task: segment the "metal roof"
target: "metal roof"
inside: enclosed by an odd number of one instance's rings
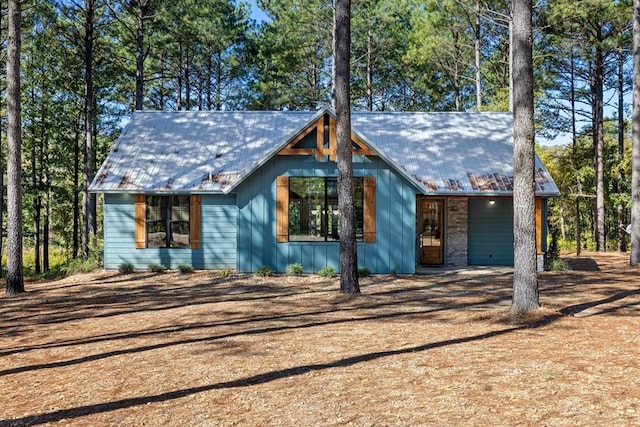
[[[426,194],[455,195],[504,195],[513,193],[513,119],[511,113],[499,113],[437,112],[433,113],[407,112],[359,112],[352,114],[352,127],[362,132],[366,139],[381,149],[412,177],[421,184]],[[535,166],[536,193],[541,196],[559,196],[559,191],[550,175],[536,154]]]
[[[288,142],[324,113],[335,115],[330,109],[315,112],[273,112],[251,111],[223,112],[135,112],[111,150],[90,187],[92,192],[181,193],[228,193],[273,156]],[[512,114],[503,113],[411,113],[353,112],[352,117],[352,131],[425,194],[458,195],[511,195],[513,188]],[[560,191],[536,155],[536,174],[537,194],[543,196],[558,196]]]

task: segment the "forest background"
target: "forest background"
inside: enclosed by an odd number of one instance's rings
[[[331,103],[333,6],[331,0],[259,0],[255,3],[229,0],[28,0],[23,2],[22,60],[23,192],[26,273],[50,275],[92,268],[101,263],[101,200],[85,190],[133,110],[314,110]],[[607,0],[553,0],[534,3],[535,102],[538,137],[552,143],[536,147],[563,194],[549,203],[551,235],[563,249],[627,250],[627,237],[624,229],[630,220],[631,155],[630,128],[632,2]],[[352,7],[352,106],[354,110],[397,111],[511,111],[510,46],[511,3],[507,0],[354,0]],[[4,72],[0,77],[2,165],[6,156],[6,84]],[[6,63],[7,3],[2,0],[0,58]],[[6,225],[6,206],[1,203],[2,223]]]

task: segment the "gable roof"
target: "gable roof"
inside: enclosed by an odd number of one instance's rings
[[[90,185],[90,191],[110,193],[130,192],[147,193],[229,193],[305,129],[324,114],[335,115],[329,108],[316,112],[275,112],[271,111],[203,112],[135,112]],[[455,195],[511,195],[513,188],[512,114],[506,113],[411,113],[353,112],[352,117],[352,133],[424,194]],[[536,172],[537,194],[541,196],[558,196],[560,191],[536,155]]]

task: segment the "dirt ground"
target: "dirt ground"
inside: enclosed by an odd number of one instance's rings
[[[376,276],[361,280],[362,296],[351,298],[338,293],[338,281],[317,276],[260,278],[243,274],[224,279],[218,272],[119,275],[112,271],[71,277],[60,281],[27,283],[27,294],[0,300],[0,389],[4,403],[0,408],[0,426],[63,425],[92,426],[468,426],[640,426],[640,269],[627,266],[627,255],[591,253],[569,260],[574,269],[566,272],[544,272],[539,275],[541,310],[524,319],[508,315],[513,274],[444,274],[417,276]]]

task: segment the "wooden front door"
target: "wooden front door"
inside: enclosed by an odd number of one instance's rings
[[[423,265],[441,265],[444,261],[444,217],[443,213],[444,207],[444,201],[436,199],[420,199],[418,203],[419,205],[418,229],[419,233],[420,255],[420,263]]]

